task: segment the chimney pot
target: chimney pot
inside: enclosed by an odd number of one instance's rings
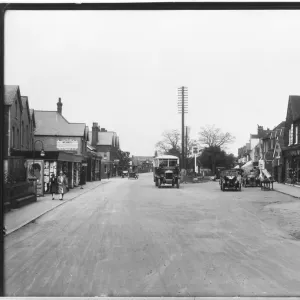
[[[63,105],[61,101],[61,98],[59,98],[57,105],[57,112],[60,114],[62,114],[62,105]]]

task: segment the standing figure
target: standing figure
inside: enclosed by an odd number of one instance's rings
[[[53,172],[50,179],[50,191],[52,195],[52,200],[54,200],[54,194],[58,193],[57,192],[57,179],[54,174]]]
[[[58,192],[60,195],[60,196],[59,200],[63,200],[64,193],[66,192],[66,178],[62,171],[60,171],[60,174],[57,179],[58,187]]]
[[[107,177],[109,180],[110,176],[110,170],[108,170],[107,173]]]

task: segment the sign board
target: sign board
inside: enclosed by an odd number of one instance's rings
[[[264,160],[259,160],[259,161],[258,165],[260,170],[265,169],[265,164]]]
[[[78,141],[77,141],[73,139],[65,139],[61,140],[57,140],[57,148],[58,150],[67,151],[74,151],[78,150]]]
[[[196,154],[198,153],[198,148],[196,147],[193,148],[193,153]]]
[[[87,167],[89,165],[86,163],[82,163],[82,167]]]
[[[42,160],[27,160],[27,178],[30,180],[36,180],[37,196],[43,196],[44,194],[44,161]]]

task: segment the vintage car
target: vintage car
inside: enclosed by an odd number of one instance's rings
[[[242,183],[243,187],[251,186],[252,187],[257,187],[261,185],[259,177],[259,173],[253,170],[251,170],[250,173],[245,174],[243,178]]]
[[[225,170],[221,171],[219,185],[220,183],[220,189],[223,191],[225,191],[225,189],[234,189],[240,191],[241,191],[241,185],[242,187],[240,171],[233,169],[229,169],[231,170]]]
[[[132,178],[137,179],[138,179],[138,174],[135,172],[129,172],[128,179]]]
[[[173,188],[176,184],[177,189],[178,188],[180,187],[180,181],[179,162],[179,158],[175,156],[169,155],[162,155],[164,156],[159,156],[154,158],[153,165],[153,179],[155,183],[155,187],[156,186],[160,188],[163,185],[172,185]]]
[[[122,171],[122,176],[121,174],[122,178],[127,177],[128,177],[129,172],[127,170],[123,170],[125,171]]]

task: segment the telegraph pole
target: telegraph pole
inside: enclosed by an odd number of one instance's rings
[[[182,159],[181,168],[184,169],[185,169],[185,158],[184,151],[185,153],[184,140],[185,142],[184,138],[185,132],[184,134],[185,129],[184,122],[184,114],[188,112],[187,110],[188,108],[188,88],[183,86],[179,88],[178,89],[178,113],[181,113],[182,115]]]

